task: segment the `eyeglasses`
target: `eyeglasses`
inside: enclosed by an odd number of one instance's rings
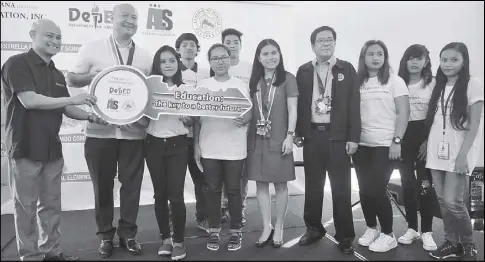
[[[328,38],[330,39],[317,39],[315,42],[315,43],[320,45],[323,44],[327,43],[329,44],[333,44],[335,42],[334,39]]]
[[[226,63],[228,62],[230,57],[228,56],[225,56],[221,57],[214,57],[210,58],[210,62],[216,63],[221,62]]]

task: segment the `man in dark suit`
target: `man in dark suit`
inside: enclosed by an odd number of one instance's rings
[[[334,55],[336,40],[336,34],[333,28],[327,26],[323,26],[314,30],[310,38],[312,48],[316,56],[314,60],[306,63],[299,67],[296,77],[300,95],[298,103],[298,116],[295,141],[297,145],[303,144],[303,153],[305,176],[305,189],[304,220],[307,228],[306,232],[299,241],[299,245],[308,245],[315,242],[325,236],[326,231],[321,222],[325,180],[328,170],[331,185],[333,202],[333,214],[336,233],[335,237],[342,252],[349,254],[353,253],[352,242],[355,236],[351,206],[351,166],[350,157],[357,149],[361,131],[359,82],[354,68],[351,63],[338,59]]]

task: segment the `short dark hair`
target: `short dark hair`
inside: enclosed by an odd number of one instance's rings
[[[176,49],[179,49],[182,42],[185,41],[194,41],[197,46],[197,49],[201,49],[200,48],[199,42],[196,36],[192,33],[183,33],[176,39],[175,46]]]
[[[236,35],[241,43],[241,38],[243,34],[239,31],[235,29],[231,28],[229,28],[224,30],[223,30],[221,34],[221,41],[224,42],[225,37],[229,35]]]
[[[328,26],[321,26],[313,31],[310,38],[311,42],[311,44],[315,44],[317,34],[323,31],[331,31],[332,34],[335,42],[337,39],[336,33],[334,29],[332,27]]]

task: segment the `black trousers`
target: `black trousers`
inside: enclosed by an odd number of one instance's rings
[[[87,137],[85,143],[85,157],[93,184],[95,199],[95,216],[98,229],[97,234],[101,239],[113,239],[116,229],[112,225],[114,210],[113,194],[114,180],[118,172],[118,179],[121,183],[120,194],[120,216],[117,233],[121,237],[126,238],[135,238],[137,231],[136,221],[139,209],[140,193],[144,170],[143,145],[143,140],[104,139]]]
[[[393,170],[394,161],[389,159],[389,147],[368,147],[359,145],[357,152],[353,156],[353,160],[354,166],[358,180],[359,188],[359,192],[362,210],[368,227],[376,227],[378,218],[381,225],[381,233],[388,234],[392,233],[393,219],[392,207],[387,194],[387,186]]]
[[[196,163],[194,157],[194,145],[193,138],[188,138],[189,143],[188,148],[188,167],[194,186],[196,202],[196,217],[197,221],[202,221],[207,219],[206,202],[205,200],[204,189],[205,182],[203,173],[201,172]]]
[[[212,228],[221,228],[221,202],[222,186],[223,182],[228,195],[228,206],[230,217],[230,230],[240,230],[242,226],[242,208],[241,185],[241,177],[244,160],[226,160],[208,159],[202,158],[201,163],[204,169],[204,174],[206,183],[205,192],[207,206],[209,227]]]
[[[417,158],[421,144],[426,140],[426,135],[424,132],[424,120],[420,121],[410,121],[403,139],[402,148],[402,155],[403,161],[398,163],[398,167],[400,171],[403,190],[405,211],[406,211],[406,219],[408,223],[408,227],[418,231],[418,226],[417,211],[420,210],[421,220],[421,233],[432,232],[432,224],[434,205],[436,198],[432,184],[432,178],[430,170],[425,168],[425,161],[421,161]]]
[[[169,224],[169,211],[168,202],[170,202],[171,211],[174,235],[172,240],[177,243],[183,243],[186,220],[186,208],[184,200],[184,189],[187,165],[188,141],[186,135],[177,136],[169,138],[159,138],[148,134],[145,140],[145,157],[150,174],[154,190],[155,205],[154,205],[156,217],[162,239],[170,238],[171,234]]]
[[[326,172],[328,172],[331,186],[333,205],[333,214],[335,230],[336,232],[335,237],[338,242],[344,239],[353,239],[355,235],[351,205],[351,173],[350,158],[346,153],[345,145],[347,141],[340,141],[330,140],[330,131],[322,131],[312,128],[309,139],[304,139],[303,153],[305,177],[305,188],[304,219],[307,229],[319,233],[327,233],[322,224],[322,209],[324,194],[324,188],[326,180]]]

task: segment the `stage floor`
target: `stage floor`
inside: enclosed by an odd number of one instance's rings
[[[263,248],[255,248],[254,243],[261,235],[261,220],[258,211],[258,206],[255,198],[248,198],[247,215],[248,222],[244,230],[242,250],[234,252],[227,251],[228,231],[226,223],[221,234],[221,248],[217,252],[206,250],[206,234],[197,228],[194,217],[195,207],[194,203],[187,203],[186,243],[187,249],[187,255],[186,260],[306,260],[427,260],[433,260],[423,249],[419,240],[408,246],[400,245],[392,251],[382,254],[371,252],[367,248],[357,245],[357,239],[365,232],[365,223],[360,205],[355,206],[353,210],[356,235],[354,242],[355,251],[354,255],[347,255],[340,253],[333,238],[334,230],[332,218],[331,192],[325,192],[324,209],[322,216],[322,222],[328,230],[327,237],[312,245],[305,247],[298,246],[298,239],[306,230],[302,219],[304,195],[290,196],[284,234],[285,245],[279,249],[275,249],[270,246]],[[81,210],[79,211],[63,211],[62,216],[62,247],[66,253],[78,256],[83,260],[99,260],[96,249],[99,243],[95,233],[94,210]],[[159,257],[156,252],[160,244],[160,239],[152,205],[140,206],[138,218],[138,232],[137,239],[143,245],[144,253],[140,256],[134,256],[116,247],[110,260],[170,260],[170,257]],[[12,215],[1,215],[1,260],[19,260],[17,253]],[[398,238],[406,231],[406,224],[404,219],[394,205],[394,232]],[[435,240],[439,246],[444,240],[443,228],[441,219],[435,218],[433,226]],[[479,260],[484,260],[484,240],[483,231],[479,232],[474,232],[479,254]],[[119,216],[118,207],[115,211],[115,222]],[[358,196],[354,193],[352,199],[357,200]],[[118,241],[115,237],[115,247]]]

